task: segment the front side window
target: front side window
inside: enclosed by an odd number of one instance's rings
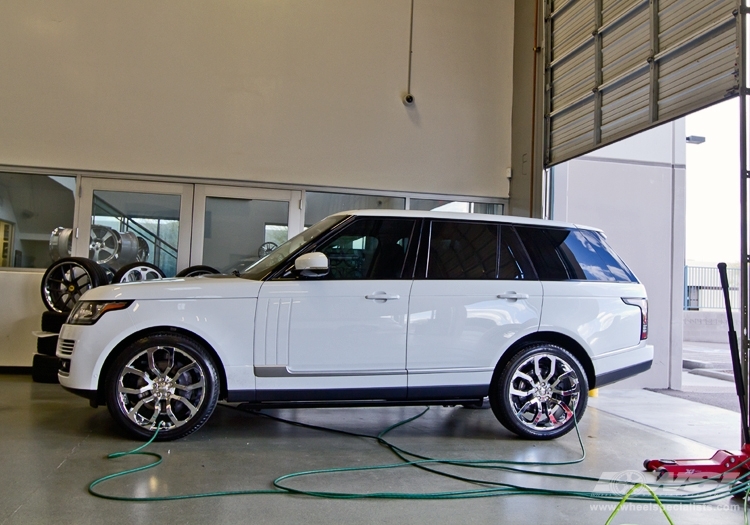
[[[309,228],[295,236],[244,270],[237,270],[241,275],[241,277],[253,280],[259,280],[265,277],[293,254],[309,244],[347,218],[347,215],[333,215],[315,224]]]
[[[412,219],[390,219],[362,218],[345,227],[333,238],[315,249],[327,255],[329,262],[329,272],[323,279],[336,280],[385,279],[399,279],[405,276],[404,269],[409,246],[416,221]]]

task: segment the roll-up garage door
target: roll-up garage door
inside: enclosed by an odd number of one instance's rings
[[[545,164],[549,166],[580,155],[660,123],[668,121],[738,94],[739,4],[736,0],[544,0],[545,7]]]

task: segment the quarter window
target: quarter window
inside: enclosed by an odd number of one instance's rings
[[[555,281],[566,280],[578,280],[636,282],[635,277],[604,242],[599,233],[577,229],[525,227],[518,226],[516,229],[525,246],[541,280]]]

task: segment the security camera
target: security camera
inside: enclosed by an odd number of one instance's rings
[[[410,106],[414,104],[414,97],[412,94],[408,93],[406,94],[405,94],[402,100],[404,105],[406,106]]]

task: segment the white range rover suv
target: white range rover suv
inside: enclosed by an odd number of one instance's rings
[[[102,286],[85,292],[61,330],[57,350],[60,361],[59,380],[66,389],[89,398],[93,407],[105,403],[115,420],[132,436],[148,439],[159,426],[158,440],[184,437],[203,426],[219,400],[248,403],[257,408],[416,405],[471,405],[488,396],[493,413],[506,428],[523,437],[548,440],[569,432],[584,413],[589,390],[650,369],[654,348],[647,344],[648,326],[646,291],[597,230],[565,223],[508,217],[430,212],[368,210],[338,213],[320,221],[241,273]]]

